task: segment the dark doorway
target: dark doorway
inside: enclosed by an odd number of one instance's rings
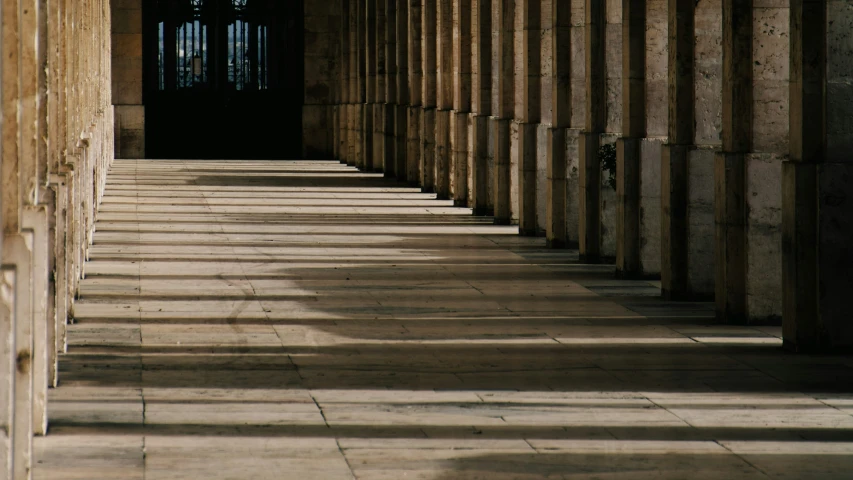
[[[150,158],[263,159],[293,159],[302,157],[303,60],[303,0],[144,0],[144,101],[146,108],[146,150]]]

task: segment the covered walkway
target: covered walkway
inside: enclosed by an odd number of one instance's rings
[[[35,479],[520,479],[552,478],[643,479],[848,478],[853,468],[853,370],[852,358],[784,354],[780,327],[715,326],[713,304],[663,302],[656,282],[614,280],[614,266],[578,264],[577,251],[545,249],[543,238],[518,237],[518,226],[501,226],[417,189],[334,162],[244,162],[116,160],[111,170],[68,334],[69,352],[60,358],[60,387],[49,391],[50,435],[36,438]]]

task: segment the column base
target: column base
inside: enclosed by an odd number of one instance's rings
[[[510,126],[511,120],[492,117],[490,119],[494,133],[494,143],[495,167],[493,193],[494,197],[493,203],[495,223],[501,225],[507,225],[511,224],[510,193]]]
[[[389,103],[382,104],[382,130],[381,132],[383,144],[381,155],[382,161],[380,166],[385,178],[396,178],[396,137],[395,139],[396,122],[395,118],[397,105]]]
[[[716,256],[715,261],[716,273],[715,288],[716,314],[718,322],[726,324],[744,325],[749,323],[747,308],[747,278],[746,265],[747,261],[745,199],[745,153],[736,153],[718,152],[715,157],[715,248]]]
[[[489,117],[473,114],[470,116],[471,126],[471,148],[472,158],[471,167],[473,171],[469,173],[472,179],[469,196],[475,215],[491,215],[494,209],[490,207],[488,187],[488,148],[489,126]]]
[[[468,170],[469,156],[469,113],[465,112],[457,112],[455,111],[451,113],[451,122],[452,176],[451,189],[455,207],[469,207],[469,174]]]
[[[548,131],[546,156],[547,170],[546,213],[545,225],[546,229],[546,247],[556,249],[568,248],[567,214],[568,203],[567,192],[566,128],[552,128]]]
[[[447,200],[451,199],[451,168],[452,164],[451,159],[452,152],[451,137],[451,116],[452,112],[449,110],[436,110],[435,133],[435,191],[439,200]]]
[[[423,113],[423,108],[419,106],[406,107],[407,120],[406,139],[406,182],[413,187],[419,187],[421,179],[421,166],[422,160],[421,153],[421,128]]]
[[[436,147],[435,140],[436,116],[437,110],[433,107],[424,107],[422,114],[420,146],[421,168],[421,177],[420,184],[424,193],[435,193],[435,175]]]
[[[641,138],[630,138],[624,137],[617,140],[617,176],[616,180],[617,200],[616,237],[616,278],[635,279],[642,276],[640,261],[640,199],[641,167],[640,152]]]
[[[408,108],[404,105],[396,105],[394,111],[394,168],[397,180],[405,182],[407,179],[407,165],[408,151],[407,146]]]
[[[518,172],[519,234],[523,236],[537,236],[538,231],[536,205],[537,195],[537,156],[538,152],[537,139],[538,123],[518,123]]]
[[[580,132],[578,140],[579,146],[579,254],[582,262],[596,264],[601,262],[601,207],[600,203],[601,193],[601,169],[598,152],[600,147],[601,134],[592,132]]]
[[[853,280],[848,269],[853,263],[853,253],[849,246],[853,233],[853,225],[850,221],[850,213],[853,209],[853,164],[843,163],[810,163],[786,161],[783,165],[783,334],[785,348],[796,352],[833,353],[853,351],[853,325],[849,316],[849,301],[853,286]]]

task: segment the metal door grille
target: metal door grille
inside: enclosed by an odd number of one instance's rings
[[[269,34],[272,2],[259,0],[159,0],[157,4],[158,12],[158,89],[162,91],[181,89],[211,89],[216,77],[216,70],[224,70],[225,85],[220,86],[230,90],[265,90],[269,88]],[[211,34],[215,31],[225,31],[224,48],[220,40]]]

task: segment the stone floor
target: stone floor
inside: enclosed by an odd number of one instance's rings
[[[853,358],[796,356],[781,351],[780,328],[714,326],[711,304],[660,302],[657,283],[614,281],[612,267],[578,265],[577,252],[546,250],[542,238],[519,238],[512,227],[495,226],[429,194],[332,162],[123,161],[113,167],[69,335],[69,352],[61,358],[61,386],[50,395],[51,435],[37,439],[36,479],[653,479],[849,479],[853,470]]]

